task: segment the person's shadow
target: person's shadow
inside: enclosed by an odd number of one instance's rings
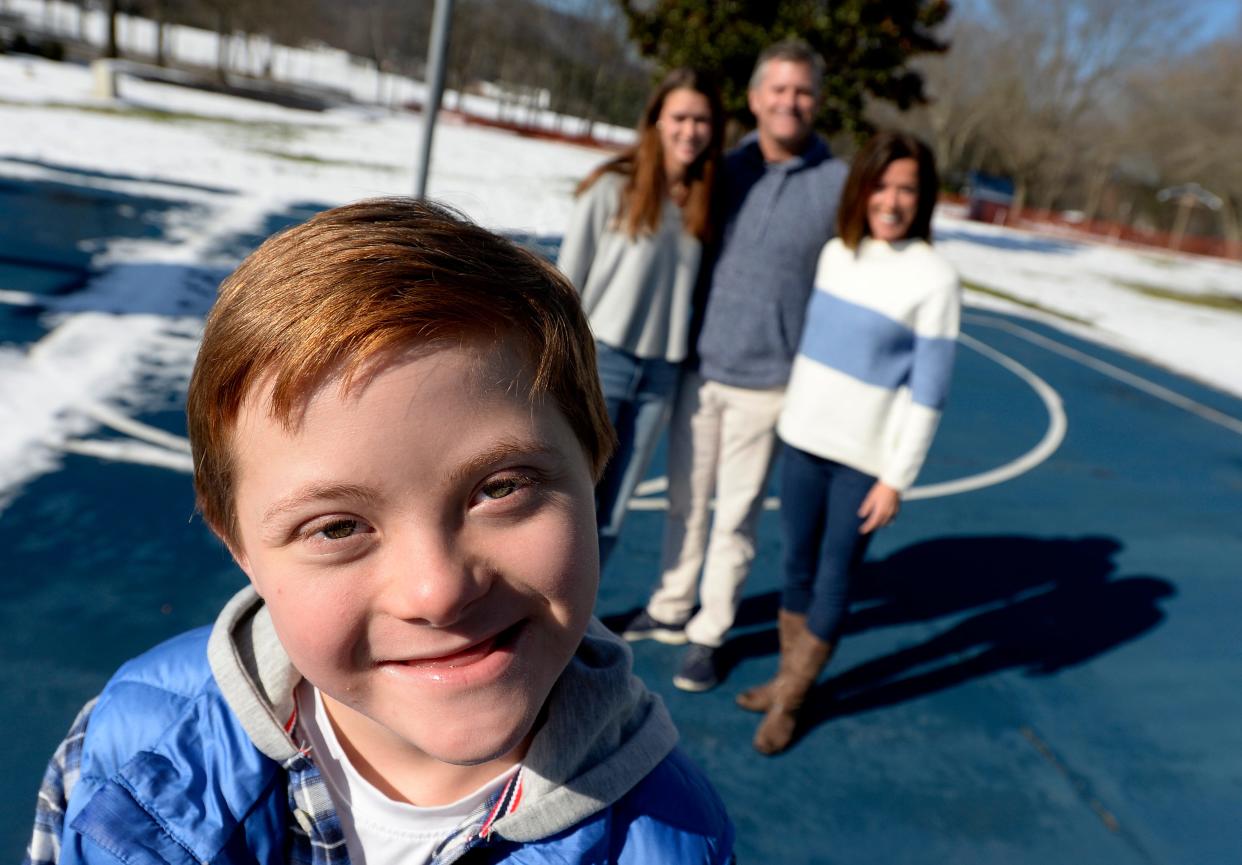
[[[1049,675],[1108,652],[1157,626],[1165,616],[1159,602],[1176,594],[1170,581],[1150,576],[1115,577],[1114,557],[1122,545],[1105,537],[1043,539],[1015,536],[947,538],[912,545],[866,567],[860,577],[843,637],[872,628],[965,615],[923,643],[836,672],[814,689],[804,712],[799,736],[828,719],[900,703],[1007,669],[1021,668],[1030,676]],[[778,650],[774,628],[730,640],[728,655],[736,660]],[[747,618],[775,609],[777,599],[773,593],[753,600],[742,611]]]

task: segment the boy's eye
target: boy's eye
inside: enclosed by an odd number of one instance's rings
[[[324,526],[318,530],[320,534],[331,540],[341,540],[349,537],[355,533],[358,529],[358,521],[351,519],[341,519],[332,522]]]
[[[512,475],[490,481],[481,488],[482,495],[488,499],[496,500],[505,498],[531,483],[531,479],[524,476]]]

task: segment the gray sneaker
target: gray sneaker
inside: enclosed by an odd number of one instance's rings
[[[621,634],[622,638],[632,642],[647,639],[651,639],[667,645],[682,645],[688,642],[683,625],[662,622],[650,616],[644,609],[634,616],[625,627]]]
[[[673,685],[682,690],[692,692],[703,692],[715,687],[720,683],[716,660],[716,649],[705,645],[690,643],[684,654],[678,673],[673,677]]]

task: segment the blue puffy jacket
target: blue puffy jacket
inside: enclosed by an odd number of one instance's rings
[[[298,755],[282,765],[258,749],[225,697],[207,659],[207,628],[179,636],[121,667],[90,710],[82,714],[45,779],[31,862],[59,861],[60,865],[179,865],[299,862],[348,863],[343,843],[329,853],[310,844],[308,838],[339,825],[317,771],[308,757]],[[549,837],[516,842],[496,833],[444,848],[434,861],[537,863],[724,863],[732,861],[733,828],[717,796],[700,771],[675,748],[626,793],[568,828]],[[305,787],[320,784],[320,808],[306,807]],[[40,830],[57,833],[59,843],[38,844]],[[58,783],[65,794],[63,803],[50,802]],[[38,854],[58,846],[58,855]]]

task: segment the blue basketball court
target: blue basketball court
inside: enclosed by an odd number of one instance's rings
[[[840,651],[817,692],[798,742],[783,756],[760,758],[748,745],[758,717],[733,707],[735,693],[767,678],[775,665],[780,546],[775,509],[766,511],[737,629],[727,647],[729,674],[720,689],[692,696],[671,687],[679,650],[649,642],[634,645],[637,672],[667,701],[687,748],[715,780],[737,824],[739,861],[799,863],[1221,863],[1238,861],[1242,839],[1242,645],[1232,624],[1242,606],[1242,401],[1038,322],[968,309],[950,405],[918,490],[895,524],[877,537]],[[173,469],[82,454],[66,453],[59,467],[21,486],[0,515],[7,548],[0,587],[0,759],[8,768],[0,785],[0,852],[14,862],[24,849],[43,765],[77,709],[122,661],[168,635],[208,622],[244,579],[193,513],[189,476]],[[89,275],[88,257],[68,252],[149,227],[145,202],[68,183],[57,191],[0,183],[0,211],[7,217],[20,202],[67,198],[112,214],[49,238],[35,217],[6,237],[0,271],[9,300],[0,304],[0,345],[27,348],[48,332],[39,297],[72,294]],[[658,575],[664,457],[659,453],[603,579],[597,612],[614,623],[642,604]],[[132,418],[145,429],[185,435],[174,387]],[[268,220],[272,230],[304,216],[311,203]],[[93,437],[109,441],[133,434],[104,426]],[[236,238],[238,257],[262,237]]]

